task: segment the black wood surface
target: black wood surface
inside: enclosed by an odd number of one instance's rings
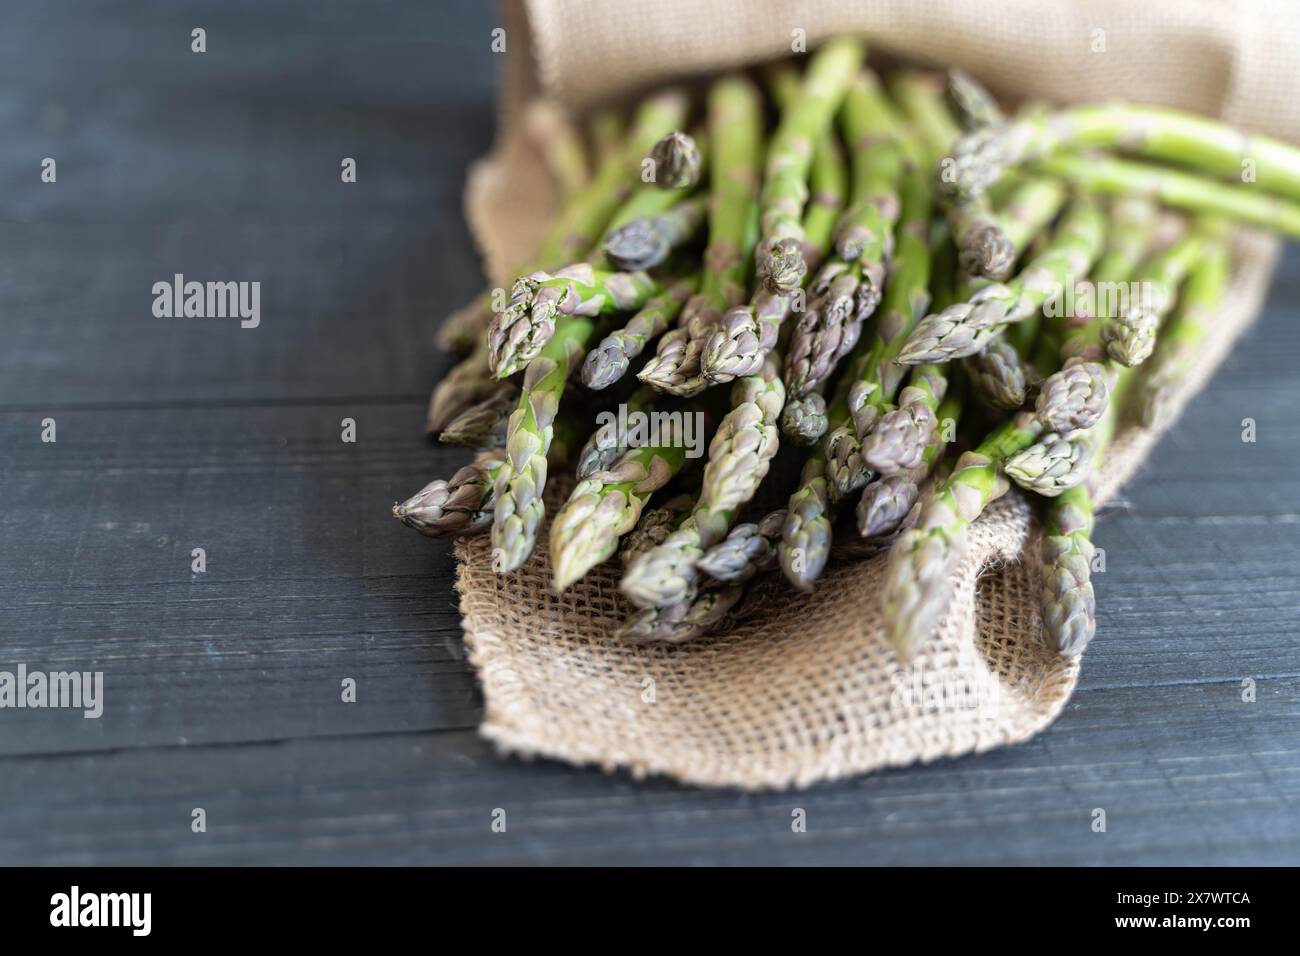
[[[460,639],[449,550],[398,527],[386,506],[465,458],[422,439],[426,391],[448,364],[430,345],[435,317],[468,299],[481,279],[459,205],[466,164],[489,146],[498,59],[489,52],[492,11],[480,3],[158,2],[21,4],[0,30],[0,329],[0,667],[104,670],[108,705],[98,721],[65,711],[0,710],[0,863],[539,863],[1300,863],[1300,668],[1296,667],[1300,501],[1300,255],[1289,249],[1262,318],[1097,529],[1109,569],[1098,580],[1099,630],[1074,699],[1049,731],[1020,747],[788,794],[746,795],[500,758],[474,732],[482,706]],[[153,318],[151,286],[178,271],[193,279],[261,280],[263,324]],[[342,185],[339,162],[356,157],[360,181]],[[208,53],[190,53],[190,29],[207,29]],[[58,183],[40,183],[40,161],[57,159]],[[357,421],[357,443],[339,441],[341,418]],[[341,703],[340,681],[357,680],[358,702]],[[1240,442],[1245,417],[1258,421],[1258,442]],[[807,833],[791,833],[792,809],[807,811]],[[41,442],[42,419],[56,419],[57,443]],[[1107,832],[1091,832],[1094,807],[1107,810]],[[207,572],[191,572],[191,550],[206,551]],[[191,832],[192,810],[202,807],[208,832]],[[507,811],[506,833],[490,829],[496,808]],[[1242,701],[1244,678],[1256,681],[1256,701]]]

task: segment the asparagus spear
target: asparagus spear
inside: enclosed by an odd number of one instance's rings
[[[916,526],[899,537],[890,553],[882,599],[888,632],[901,657],[910,658],[921,640],[933,631],[950,598],[950,574],[965,552],[968,527],[991,501],[1005,493],[1009,484],[1001,466],[1041,438],[1049,421],[1063,421],[1078,415],[1090,396],[1068,388],[1054,387],[1064,372],[1058,372],[1044,381],[1043,392],[1052,396],[1050,403],[1038,411],[1021,410],[989,434],[973,452],[966,452],[958,460],[953,474],[923,499]]]
[[[704,255],[704,266],[699,289],[682,310],[678,326],[660,338],[656,354],[637,375],[641,380],[661,390],[681,395],[695,395],[707,385],[700,372],[700,359],[706,341],[726,310],[744,299],[747,264],[753,245],[756,213],[755,195],[761,156],[762,125],[761,102],[757,89],[741,76],[729,76],[715,83],[709,95],[710,177],[709,244]]]
[[[1252,185],[1222,183],[1199,176],[1141,163],[1101,156],[1056,155],[1035,165],[1040,171],[1068,180],[1077,188],[1110,195],[1142,196],[1168,206],[1196,213],[1215,215],[1278,232],[1292,238],[1300,238],[1300,202],[1270,194]]]
[[[662,607],[689,599],[695,592],[698,579],[697,563],[707,550],[725,536],[739,507],[751,498],[766,475],[778,447],[777,421],[785,396],[780,374],[780,353],[771,353],[761,374],[738,379],[732,389],[732,409],[722,420],[710,445],[708,462],[704,470],[698,502],[687,521],[658,547],[639,557],[627,570],[619,587],[639,608]]]
[[[1044,514],[1044,535],[1041,545],[1040,605],[1044,636],[1064,656],[1079,656],[1095,633],[1095,603],[1091,577],[1091,564],[1095,549],[1090,539],[1094,524],[1093,495],[1090,481],[1083,481],[1048,501]],[[1094,475],[1120,418],[1121,398],[1132,378],[1130,370],[1122,368],[1116,371],[1115,396],[1102,419],[1089,433]]]
[[[483,401],[465,410],[442,431],[438,439],[444,443],[466,448],[483,449],[496,448],[504,446],[509,414],[517,402],[518,390],[513,384],[503,384],[496,392]]]
[[[501,384],[492,373],[489,367],[488,349],[484,337],[480,333],[479,344],[472,353],[454,366],[435,387],[431,395],[426,418],[426,431],[431,434],[442,432],[454,418],[468,408],[494,394]]]
[[[860,343],[851,366],[838,387],[826,415],[828,431],[817,451],[806,460],[797,490],[790,497],[778,557],[787,579],[801,590],[810,591],[829,559],[832,539],[832,519],[837,501],[870,478],[860,452],[859,425],[863,436],[869,434],[872,415],[882,412],[900,383],[902,372],[892,359],[912,320],[923,311],[930,270],[928,235],[930,201],[927,177],[915,165],[907,164],[901,184],[901,211],[897,229],[894,274],[887,288],[876,336]]]
[[[991,93],[971,75],[958,68],[951,68],[947,73],[946,95],[964,130],[968,132],[1001,126],[1007,118]]]
[[[1007,476],[1026,489],[1047,497],[1054,497],[1082,482],[1088,476],[1092,455],[1090,430],[1080,430],[1065,433],[1053,432],[1046,435],[1035,443],[1011,456],[1003,463]]]
[[[644,509],[635,526],[621,539],[619,558],[625,568],[642,554],[663,543],[692,509],[695,499],[694,495],[683,493],[674,496],[656,508]]]
[[[937,411],[947,392],[948,382],[946,371],[942,366],[933,365],[914,368],[910,382],[899,396],[898,408],[883,415],[872,432],[862,442],[862,457],[868,466],[880,475],[891,475],[913,471],[922,464],[925,451],[934,444],[940,425]]]
[[[1063,317],[1063,340],[1060,347],[1060,358],[1064,365],[1080,362],[1098,362],[1106,357],[1101,338],[1101,328],[1118,309],[1119,291],[1126,288],[1151,244],[1158,222],[1158,210],[1154,204],[1144,198],[1123,198],[1110,203],[1110,225],[1107,231],[1107,246],[1091,275],[1096,295],[1091,309],[1084,308],[1076,309],[1075,314]]]
[[[959,390],[951,388],[936,412],[940,427],[924,450],[920,464],[910,470],[884,476],[880,480],[867,485],[857,506],[857,519],[859,532],[867,544],[879,547],[891,540],[915,519],[921,485],[934,470],[945,448],[944,423],[951,422],[954,431],[963,407]]]
[[[816,144],[826,135],[833,117],[863,59],[864,51],[860,42],[850,38],[839,38],[830,41],[811,57],[799,96],[783,114],[769,149],[760,203],[762,240],[758,251],[758,274],[773,293],[790,293],[799,287],[807,270],[803,255],[802,215],[808,196],[808,177]]]
[[[912,158],[929,169],[942,157],[948,154],[961,132],[944,101],[945,80],[941,75],[927,71],[906,69],[895,72],[889,82],[890,93],[911,122],[914,146]]]
[[[1207,175],[1240,181],[1245,159],[1254,161],[1259,190],[1300,201],[1300,149],[1268,137],[1247,135],[1221,123],[1166,108],[1116,103],[1099,106],[1073,107],[1048,114],[1033,114],[1001,126],[969,133],[955,147],[955,175],[950,187],[954,194],[964,196],[978,195],[995,182],[1006,168],[1049,156],[1059,150],[1095,147],[1112,148],[1150,158],[1186,164]]]
[[[567,263],[587,254],[598,241],[601,232],[631,188],[633,164],[658,138],[683,122],[690,102],[681,90],[670,90],[648,99],[638,110],[634,128],[627,142],[621,138],[621,121],[614,114],[600,114],[592,126],[600,164],[592,182],[565,206],[545,237],[538,252],[538,262],[519,271],[525,274]],[[482,333],[474,337],[474,350],[447,375],[432,391],[425,429],[431,433],[442,431],[458,413],[493,393],[496,387],[488,346]],[[468,309],[482,319],[485,330],[493,318],[491,289]]]
[[[487,529],[492,522],[493,490],[495,477],[505,459],[505,450],[498,449],[482,453],[472,463],[461,468],[448,480],[438,479],[431,482],[409,499],[392,507],[393,515],[409,527],[429,537],[476,533]]]
[[[479,453],[471,464],[459,469],[450,479],[431,482],[409,499],[393,506],[393,514],[406,525],[429,537],[476,534],[487,530],[492,521],[495,498],[495,479],[506,457],[505,449],[492,449]],[[556,422],[554,435],[547,457],[552,464],[558,464],[566,459],[575,437],[571,423],[561,419]]]
[[[1032,388],[1038,384],[1039,377],[1033,366],[1022,358],[1017,348],[1004,337],[998,337],[987,343],[981,351],[964,359],[963,366],[976,396],[992,409],[1002,411],[1016,410],[1025,403]]]
[[[1019,412],[987,437],[975,450],[962,454],[952,475],[922,501],[916,526],[903,533],[890,549],[882,596],[882,605],[887,633],[897,652],[905,659],[911,659],[920,643],[934,632],[949,603],[952,573],[967,549],[967,529],[991,501],[1005,493],[1009,484],[997,466],[1008,457],[1035,441],[1043,428],[1031,412]]]
[[[711,384],[719,384],[759,372],[768,354],[777,343],[782,325],[794,307],[797,293],[777,293],[761,282],[749,304],[730,309],[706,342],[701,361],[702,374]],[[815,146],[811,171],[813,198],[808,204],[803,226],[802,246],[805,263],[820,263],[826,257],[836,225],[836,214],[844,202],[846,187],[843,154],[831,136],[822,138]],[[773,79],[774,93],[786,113],[799,103],[802,88],[797,78],[784,70]],[[798,361],[801,351],[808,344],[796,328],[787,352],[787,361]],[[803,321],[824,314],[825,309],[811,307],[804,310]]]
[[[536,356],[555,333],[557,321],[563,316],[596,316],[639,309],[653,295],[663,290],[661,284],[643,272],[613,272],[595,269],[587,263],[579,263],[550,274],[537,273],[521,281],[533,283],[534,291],[527,311],[508,308],[497,317],[489,331],[489,345],[492,365],[498,378],[506,378],[521,370]]]
[[[590,181],[590,174],[580,137],[558,104],[538,99],[528,109],[524,117],[525,128],[558,186],[562,202],[567,206],[581,202]],[[445,351],[466,352],[476,346],[493,315],[490,289],[468,305],[451,313],[440,326],[437,335],[437,345]],[[559,245],[563,238],[563,232],[557,224],[542,241],[538,257],[544,260],[560,255]]]
[[[1183,379],[1197,357],[1199,347],[1211,320],[1220,308],[1225,294],[1230,256],[1226,240],[1208,242],[1201,261],[1187,277],[1180,300],[1161,331],[1159,344],[1145,375],[1136,386],[1133,403],[1138,421],[1145,427],[1155,427],[1166,422],[1170,414],[1169,399],[1172,388]]]
[[[619,538],[635,526],[645,504],[653,492],[663,487],[681,468],[685,460],[685,444],[680,434],[662,436],[659,444],[628,449],[607,471],[600,471],[578,483],[567,502],[556,515],[550,530],[550,553],[555,591],[561,592],[595,566],[613,555],[617,549]]]
[[[1101,326],[1100,335],[1111,359],[1127,367],[1139,365],[1152,353],[1160,324],[1175,302],[1179,285],[1201,258],[1206,244],[1222,231],[1222,221],[1212,218],[1165,250],[1154,256],[1138,271],[1136,279],[1141,292],[1136,303],[1131,302],[1128,310],[1118,313]]]
[[[658,214],[635,218],[610,231],[605,237],[602,247],[606,259],[618,268],[624,270],[648,270],[663,264],[672,252],[690,241],[704,223],[707,212],[707,200],[703,197],[694,197]]]
[[[698,561],[698,568],[717,581],[727,583],[742,583],[761,573],[773,569],[777,562],[776,549],[786,517],[785,509],[779,509],[768,513],[756,523],[745,523],[734,526],[725,538],[709,549]]]
[[[590,478],[599,472],[607,470],[628,451],[628,436],[619,432],[619,420],[598,426],[591,434],[577,456],[576,474],[579,481]],[[645,387],[633,391],[624,404],[629,412],[651,412],[653,406],[652,397]]]
[[[836,228],[836,255],[845,262],[860,264],[864,286],[862,310],[868,315],[875,311],[883,291],[886,267],[894,249],[892,232],[900,213],[899,185],[903,172],[903,132],[901,122],[882,90],[879,80],[870,69],[862,69],[854,80],[845,99],[841,120],[844,138],[849,145],[852,189],[847,207]]]
[[[656,338],[674,322],[686,302],[698,286],[700,275],[696,274],[669,284],[663,291],[647,300],[641,310],[622,327],[612,332],[587,354],[581,373],[583,384],[593,389],[605,389],[623,377],[632,359],[640,355],[648,342]]]
[[[781,541],[777,549],[779,563],[786,578],[800,590],[811,591],[829,558],[832,538],[832,502],[827,473],[827,439],[823,441],[803,464],[798,487],[790,497]],[[850,421],[848,406],[848,380],[838,384],[826,414],[829,428],[839,428]],[[857,379],[869,356],[855,353],[853,365],[845,377],[849,380]]]
[[[829,423],[825,396],[822,392],[815,392],[801,398],[788,400],[782,412],[780,426],[782,434],[797,446],[810,447],[820,441],[829,427]]]
[[[791,335],[785,374],[787,391],[798,404],[788,417],[789,434],[806,445],[822,437],[824,400],[804,401],[822,390],[841,360],[856,347],[864,323],[879,305],[886,261],[893,248],[892,229],[899,216],[898,182],[902,161],[899,124],[872,73],[864,69],[851,86],[842,111],[844,132],[852,145],[852,190],[849,207],[835,226],[836,257],[823,267],[812,285],[816,300],[803,312]]]
[[[702,169],[701,151],[692,136],[680,131],[673,131],[661,138],[650,151],[649,157],[653,164],[655,185],[664,190],[692,189],[700,180]]]
[[[826,439],[827,477],[832,498],[837,500],[865,485],[870,475],[861,454],[862,443],[895,396],[905,371],[897,362],[900,347],[928,303],[928,288],[931,271],[931,251],[929,245],[929,221],[931,202],[928,177],[922,170],[909,164],[901,185],[902,209],[896,235],[896,258],[875,335],[860,375],[852,380],[847,400],[850,419],[832,428]]]
[[[977,290],[968,301],[953,305],[920,321],[900,351],[898,361],[904,364],[920,364],[942,362],[977,353],[1007,325],[1024,320],[1038,313],[1048,298],[1059,293],[1067,282],[1074,282],[1086,275],[1101,249],[1105,228],[1105,220],[1099,205],[1091,196],[1084,194],[1075,199],[1055,232],[1047,249],[1033,258],[1018,276],[1006,284],[996,283]]]
[[[1091,428],[1101,417],[1107,407],[1108,393],[1105,371],[1098,362],[1073,362],[1043,381],[1036,402],[1036,412],[1049,429],[1064,432]]]
[[[590,317],[574,315],[559,326],[555,335],[526,369],[518,406],[509,421],[506,444],[507,458],[495,478],[496,498],[492,531],[494,562],[498,570],[508,572],[517,569],[532,552],[545,512],[542,496],[547,476],[547,452],[552,440],[555,416],[570,372],[575,367],[594,328]]]
[[[742,597],[744,589],[743,585],[735,584],[712,589],[706,589],[691,597],[667,606],[644,609],[633,615],[616,633],[617,637],[636,644],[663,643],[675,644],[695,639],[715,629]]]

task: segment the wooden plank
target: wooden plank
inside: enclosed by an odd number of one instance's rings
[[[77,864],[142,863],[657,864],[748,863],[807,864],[1248,864],[1300,862],[1300,836],[1293,824],[1300,788],[1300,717],[1294,706],[1297,681],[1262,681],[1256,704],[1235,703],[1232,686],[1180,685],[1081,692],[1061,721],[1039,739],[1016,748],[872,776],[798,793],[753,795],[687,789],[659,780],[641,782],[541,761],[500,760],[482,740],[465,731],[289,741],[281,744],[134,750],[102,754],[6,758],[0,776],[0,861]],[[207,833],[190,832],[191,810],[206,810]],[[1106,810],[1106,832],[1091,830],[1096,808]],[[807,832],[790,829],[795,809],[806,814]],[[490,829],[496,809],[505,810],[506,832]]]
[[[479,708],[474,681],[464,660],[449,544],[424,539],[395,522],[387,508],[436,474],[451,473],[469,453],[427,444],[419,434],[420,406],[342,405],[328,407],[181,409],[58,413],[58,442],[42,445],[33,415],[0,415],[0,468],[7,496],[0,561],[9,571],[0,584],[0,622],[7,637],[3,660],[48,670],[68,668],[105,671],[107,707],[101,720],[85,720],[72,713],[6,711],[0,753],[32,753],[173,743],[277,739],[292,736],[474,726]],[[360,440],[352,445],[340,441],[340,418],[355,416]],[[347,676],[359,681],[357,704],[342,704],[340,682]],[[205,549],[206,573],[192,573],[192,548]]]

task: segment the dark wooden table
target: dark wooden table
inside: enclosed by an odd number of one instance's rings
[[[425,394],[449,363],[431,347],[434,319],[468,299],[482,280],[459,205],[466,165],[489,146],[497,59],[488,52],[492,13],[480,3],[140,2],[31,3],[7,12],[0,38],[0,330],[0,669],[103,670],[104,716],[57,710],[0,710],[0,863],[1300,863],[1300,668],[1297,663],[1300,484],[1300,256],[1289,250],[1262,318],[1097,530],[1109,564],[1098,583],[1099,632],[1072,703],[1048,732],[1015,749],[884,773],[796,794],[741,795],[497,757],[475,731],[482,705],[460,638],[449,549],[397,526],[387,506],[464,459],[422,439]],[[180,272],[191,279],[261,281],[261,327],[242,330],[234,320],[155,319],[151,286]],[[358,183],[340,183],[342,158],[358,160]],[[791,808],[806,808],[807,833],[791,833]],[[191,53],[192,28],[207,29],[207,53]],[[57,159],[57,183],[41,183],[42,158]],[[340,442],[341,419],[356,419],[358,442]],[[1259,423],[1256,444],[1239,440],[1245,417]],[[489,828],[496,807],[508,809],[507,833]],[[357,681],[357,703],[340,702],[343,679]],[[1092,832],[1093,808],[1107,810],[1107,832]],[[206,572],[192,572],[192,549],[205,549]],[[53,418],[58,441],[42,442],[42,420]],[[192,832],[194,809],[206,811],[206,832]]]

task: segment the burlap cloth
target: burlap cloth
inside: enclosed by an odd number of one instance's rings
[[[972,529],[973,546],[958,573],[953,604],[938,632],[910,665],[901,664],[884,641],[877,604],[884,556],[833,565],[809,598],[771,581],[717,634],[681,647],[631,647],[610,637],[630,609],[618,593],[615,567],[600,567],[562,597],[551,594],[545,544],[521,570],[504,577],[493,572],[485,538],[460,541],[458,585],[466,639],[485,694],[483,733],[505,751],[668,776],[693,784],[753,789],[795,786],[1024,741],[1060,713],[1076,683],[1080,665],[1050,652],[1040,637],[1037,560],[1039,528],[1026,498],[1015,492],[994,504]],[[1003,91],[1069,102],[1121,97],[1192,109],[1298,141],[1300,120],[1294,107],[1296,16],[1285,4],[1167,1],[1078,3],[832,2],[685,0],[584,3],[573,0],[534,0],[502,9],[507,36],[501,134],[494,152],[471,171],[466,209],[495,281],[505,281],[505,266],[525,258],[553,202],[539,162],[510,130],[514,111],[540,88],[577,107],[668,80],[787,54],[792,28],[806,30],[810,47],[834,32],[862,32],[893,55],[964,67]],[[1238,234],[1228,303],[1209,334],[1198,367],[1179,391],[1178,408],[1201,388],[1259,308],[1278,253],[1275,239],[1244,231]],[[1103,468],[1098,497],[1103,502],[1137,469],[1160,433],[1128,426],[1117,435]],[[1106,52],[1093,50],[1102,30]]]

